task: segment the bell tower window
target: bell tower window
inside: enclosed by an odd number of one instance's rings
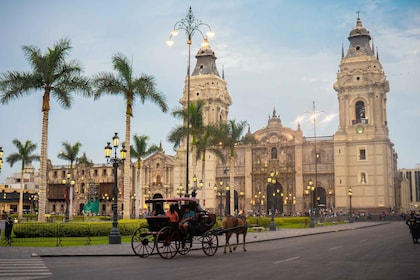
[[[368,121],[367,117],[366,119],[366,114],[365,105],[363,101],[357,101],[355,107],[355,116],[356,118],[355,123],[367,123]]]

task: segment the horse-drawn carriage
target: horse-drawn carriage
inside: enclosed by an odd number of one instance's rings
[[[159,198],[155,199],[150,199],[145,202],[151,206],[151,210],[168,208],[169,203],[178,206],[179,211],[178,214],[180,220],[184,212],[184,209],[188,207],[194,212],[194,218],[191,220],[188,232],[183,232],[179,227],[177,222],[171,222],[168,216],[164,215],[147,216],[147,226],[141,226],[133,233],[131,242],[134,253],[140,257],[147,257],[156,251],[163,259],[171,259],[178,253],[182,255],[188,254],[192,247],[193,243],[200,242],[203,252],[208,256],[212,256],[217,252],[218,246],[218,232],[211,229],[216,221],[216,215],[202,209],[199,204],[199,200],[192,198]]]

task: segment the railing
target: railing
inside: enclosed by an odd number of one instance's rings
[[[13,225],[11,237],[11,246],[26,246],[29,244],[36,246],[43,242],[42,246],[58,246],[81,245],[102,244],[107,243],[112,226],[110,222],[73,222],[69,223],[55,222],[44,223],[34,222],[20,222]],[[120,231],[122,236],[130,236],[139,225],[140,227],[140,223],[132,223],[128,224],[120,224]]]

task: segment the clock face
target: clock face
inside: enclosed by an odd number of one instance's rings
[[[362,126],[358,126],[356,129],[356,130],[358,134],[362,134],[364,131],[364,127]]]

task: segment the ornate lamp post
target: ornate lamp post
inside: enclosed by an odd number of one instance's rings
[[[130,196],[130,197],[132,201],[132,217],[135,218],[136,214],[135,215],[136,211],[136,202],[137,198],[135,193]]]
[[[203,181],[201,180],[200,179],[199,183],[196,181],[198,180],[195,174],[194,173],[193,180],[193,190],[191,195],[195,198],[197,194],[197,190],[199,190],[203,188]],[[197,186],[197,182],[198,184]]]
[[[185,196],[188,197],[189,195],[189,156],[189,147],[190,143],[189,139],[190,129],[190,109],[189,111],[190,103],[190,70],[191,50],[192,38],[195,34],[197,32],[201,34],[205,42],[207,41],[207,37],[211,38],[215,35],[208,24],[204,23],[200,20],[197,20],[193,14],[190,6],[188,13],[185,18],[175,23],[172,31],[170,32],[170,36],[166,43],[168,46],[172,46],[174,42],[173,42],[172,38],[178,35],[179,30],[184,30],[187,37],[188,53],[187,81],[187,118],[186,129],[187,133],[186,146],[186,191]],[[206,37],[200,29],[203,26],[207,27],[210,30],[206,33]]]
[[[71,177],[71,173],[69,172],[66,173],[66,178],[62,180],[62,182],[65,186],[66,184],[65,195],[66,208],[65,213],[65,222],[67,222],[72,219],[72,201],[73,199],[72,194],[73,192],[72,191],[75,184],[75,182]]]
[[[254,196],[254,204],[257,204],[258,206],[258,216],[261,216],[261,206],[264,205],[265,195],[263,195],[261,191],[258,191]]]
[[[307,187],[308,192],[310,200],[310,225],[309,225],[311,228],[314,227],[313,206],[314,208],[314,192],[315,188],[314,184],[312,180],[309,180]]]
[[[38,199],[38,195],[36,193],[31,195],[30,195],[29,199],[32,203],[33,214],[34,213],[36,214],[37,213],[37,209],[36,204]]]
[[[289,209],[289,214],[292,215],[293,213],[293,206],[295,205],[296,201],[296,197],[291,194],[293,193],[288,193],[288,194],[285,199]]]
[[[273,188],[276,183],[276,178],[274,177],[275,173],[272,171],[267,179],[269,185],[271,190],[272,190],[272,194],[271,211],[271,222],[269,228],[270,231],[276,231],[276,226],[274,222],[274,210],[275,196],[276,194]]]
[[[117,173],[119,165],[123,163],[126,158],[127,151],[123,144],[120,153],[120,158],[117,157],[117,149],[119,145],[119,138],[116,132],[112,139],[113,147],[110,145],[110,141],[105,148],[105,156],[107,160],[107,163],[112,163],[113,165],[114,184],[113,185],[113,196],[114,198],[112,206],[113,213],[112,224],[112,229],[109,236],[109,244],[121,244],[121,235],[118,228],[118,211],[117,213],[118,205],[118,197],[119,193],[118,188],[118,178]],[[115,156],[111,157],[112,152],[112,148],[114,148],[114,155]]]
[[[177,195],[179,195],[180,199],[185,193],[184,189],[182,185],[182,183],[177,189]]]
[[[217,196],[219,199],[219,218],[222,219],[223,213],[223,197],[225,197],[225,193],[229,190],[229,187],[227,185],[225,189],[223,186],[223,181],[220,181],[219,183],[219,187],[216,183],[214,186],[214,190],[216,194],[216,198]],[[227,204],[225,210],[227,210]],[[230,212],[224,211],[228,213]]]
[[[352,189],[353,188],[349,187],[348,192],[349,200],[350,204],[349,207],[350,205],[349,210],[349,221],[351,224],[354,220],[353,221],[352,205],[352,198],[353,192],[352,194]]]
[[[107,193],[105,193],[102,197],[102,199],[104,203],[104,214],[106,220],[107,214],[107,204],[110,200],[111,199]]]
[[[305,112],[298,118],[298,122],[299,126],[302,119],[303,115],[308,114],[310,114],[313,123],[314,153],[314,157],[315,175],[314,190],[317,191],[318,183],[318,164],[320,160],[320,155],[317,150],[317,140],[316,125],[318,116],[323,113],[327,116],[326,118],[327,120],[331,119],[331,118],[327,112],[323,111],[317,111],[316,108],[315,101],[313,101],[313,111],[311,112]],[[313,194],[311,198],[312,200],[312,207],[310,208],[313,208],[314,201]]]

